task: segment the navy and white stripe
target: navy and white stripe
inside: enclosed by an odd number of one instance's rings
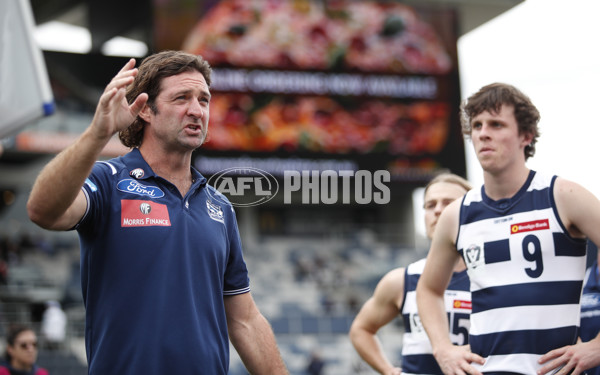
[[[400,310],[402,314],[405,332],[403,336],[402,359],[402,373],[407,375],[416,374],[443,374],[432,353],[431,344],[419,318],[416,300],[416,286],[424,268],[426,259],[422,259],[411,264],[406,268],[404,284],[404,300]],[[451,341],[457,345],[464,345],[468,343],[469,317],[471,307],[468,276],[466,271],[453,274],[451,281],[445,293],[445,306],[449,321]]]
[[[472,351],[486,358],[486,363],[479,369],[486,374],[505,373],[534,374],[541,366],[536,363],[540,356],[553,349],[575,343],[579,325],[579,305],[585,266],[585,240],[571,238],[559,217],[553,195],[555,176],[547,176],[531,171],[527,181],[513,198],[494,201],[485,195],[484,188],[472,190],[465,195],[461,209],[457,248],[467,265],[471,284],[473,307],[471,318],[470,343]]]

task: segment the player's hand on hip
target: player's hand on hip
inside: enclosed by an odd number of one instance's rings
[[[402,371],[401,368],[396,367],[390,370],[385,372],[384,375],[402,375]]]
[[[475,363],[482,365],[485,361],[482,357],[470,351],[468,346],[450,346],[445,349],[436,352],[435,357],[440,367],[445,375],[484,375],[470,364]]]
[[[587,369],[600,365],[600,340],[597,338],[590,341],[567,346],[553,350],[540,357],[538,362],[545,365],[538,371],[538,375],[546,374],[565,375],[569,374],[574,375],[579,375],[584,374]]]

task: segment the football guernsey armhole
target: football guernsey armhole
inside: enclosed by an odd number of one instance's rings
[[[399,307],[399,313],[401,314],[404,309],[404,308],[406,301],[406,297],[408,292],[407,287],[408,289],[408,267],[405,267],[404,273],[403,276],[404,283],[403,288],[403,296],[402,301]]]
[[[549,198],[553,212],[557,222],[567,238],[575,243],[587,242],[585,238],[577,238],[573,237],[564,224],[562,219],[559,214],[557,204],[556,204],[554,191],[555,187],[555,183],[558,177],[557,175],[552,176],[548,191]]]
[[[458,246],[458,242],[460,235],[461,224],[463,221],[463,212],[465,208],[465,201],[467,197],[468,194],[469,196],[469,191],[467,191],[467,192],[461,199],[461,203],[459,209],[458,226],[454,242],[456,250],[459,251]]]

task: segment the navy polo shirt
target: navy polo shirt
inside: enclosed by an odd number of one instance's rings
[[[77,227],[81,244],[81,269],[83,296],[86,312],[86,348],[90,375],[120,374],[226,374],[229,366],[229,345],[223,296],[249,292],[249,277],[243,257],[235,213],[226,198],[211,187],[199,172],[192,168],[193,184],[184,198],[174,185],[153,173],[137,148],[126,155],[104,162],[97,162],[83,187],[88,203],[87,211]]]

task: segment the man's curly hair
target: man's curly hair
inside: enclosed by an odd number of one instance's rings
[[[476,93],[471,96],[461,104],[461,117],[462,133],[467,136],[470,136],[472,131],[471,122],[474,117],[485,111],[497,113],[501,110],[502,105],[508,105],[514,107],[514,115],[518,125],[520,135],[528,133],[532,135],[532,140],[530,144],[525,147],[524,151],[526,160],[535,154],[535,145],[540,134],[538,127],[540,116],[539,112],[528,97],[515,87],[504,83],[493,83],[483,87]]]

